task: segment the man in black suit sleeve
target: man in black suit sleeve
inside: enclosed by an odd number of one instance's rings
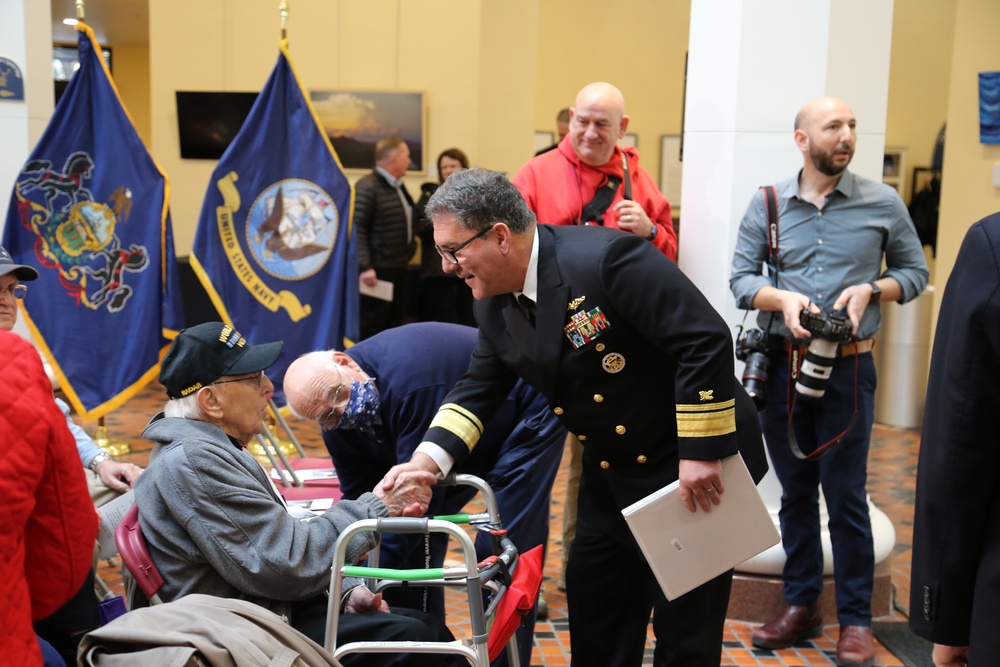
[[[446,398],[411,461],[391,469],[383,483],[391,485],[398,471],[416,468],[446,473],[473,450],[482,430],[519,377],[536,387],[548,400],[553,412],[585,445],[577,535],[572,547],[567,582],[573,664],[577,666],[639,666],[651,610],[657,639],[654,664],[690,667],[719,666],[723,628],[731,583],[731,571],[672,602],[667,602],[621,516],[621,508],[680,478],[682,502],[693,512],[719,504],[724,491],[720,459],[740,451],[756,480],[767,470],[754,407],[734,377],[732,340],[727,325],[695,286],[655,246],[632,234],[601,228],[539,226],[515,187],[502,174],[474,168],[452,175],[430,200],[427,209],[444,269],[465,280],[473,292],[480,337],[466,376]]]
[[[996,633],[1000,610],[1000,449],[995,415],[1000,395],[1000,212],[975,223],[965,237],[942,299],[931,363],[917,476],[909,625],[913,632],[935,643],[932,659],[937,667],[1000,665],[1000,634]]]

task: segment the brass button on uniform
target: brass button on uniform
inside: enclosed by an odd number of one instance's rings
[[[615,428],[615,432],[619,435],[623,435],[627,432],[625,426],[621,425],[617,425]]]
[[[577,438],[581,443],[586,441],[587,440],[587,436],[583,435],[577,435]]]
[[[603,351],[605,348],[605,344],[603,343],[598,343],[595,347],[596,351],[599,352]]]
[[[559,407],[555,407],[553,410],[554,414],[558,415],[562,415],[564,412],[563,408]]]
[[[637,458],[637,462],[640,464],[645,464],[648,460],[646,456],[644,455],[639,455]]]
[[[603,402],[604,398],[601,394],[596,394],[592,397],[595,403],[599,403]]]
[[[609,469],[611,464],[608,461],[604,460],[600,462],[600,467],[605,470]]]

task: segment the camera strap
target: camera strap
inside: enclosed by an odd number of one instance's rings
[[[602,227],[604,223],[603,214],[610,205],[614,197],[617,190],[622,183],[622,179],[616,176],[609,176],[607,182],[597,190],[592,200],[584,206],[579,223],[584,224],[594,222]]]
[[[769,263],[771,268],[774,272],[774,279],[775,287],[777,287],[777,274],[780,262],[779,251],[778,199],[775,185],[761,186],[765,199],[764,201],[767,218],[767,235],[769,254]]]
[[[789,351],[789,372],[787,404],[788,423],[787,428],[787,438],[791,451],[797,459],[805,461],[813,461],[833,451],[847,434],[851,431],[858,417],[858,395],[859,355],[854,354],[855,366],[854,389],[854,410],[846,428],[833,438],[818,446],[808,454],[803,453],[798,444],[794,429],[793,417],[797,393],[794,387],[794,382],[799,374],[802,358],[802,347],[793,344]]]

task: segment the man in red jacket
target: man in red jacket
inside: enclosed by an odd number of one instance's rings
[[[97,516],[76,456],[75,440],[66,426],[66,420],[52,399],[52,388],[44,372],[40,358],[29,343],[17,335],[0,329],[0,418],[0,432],[5,434],[4,456],[0,457],[0,494],[4,499],[5,511],[0,514],[0,553],[5,554],[0,569],[0,626],[4,628],[4,639],[0,643],[0,665],[42,665],[42,657],[31,620],[47,617],[79,591],[89,572],[97,533]],[[16,281],[0,283],[0,299],[5,303],[15,298]]]
[[[624,97],[620,90],[607,82],[590,83],[578,93],[574,107],[570,108],[569,132],[555,149],[532,158],[516,174],[513,181],[540,223],[559,225],[600,225],[625,230],[648,239],[668,257],[676,262],[677,240],[672,223],[670,206],[653,179],[639,164],[639,153],[635,147],[622,148],[616,144],[625,134],[630,118],[624,112]]]

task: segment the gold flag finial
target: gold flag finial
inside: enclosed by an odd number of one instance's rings
[[[281,0],[279,4],[280,21],[281,39],[286,39],[287,35],[286,27],[288,15],[288,9],[287,0]]]
[[[85,18],[84,5],[84,0],[75,0],[76,13],[78,22],[84,22]]]

